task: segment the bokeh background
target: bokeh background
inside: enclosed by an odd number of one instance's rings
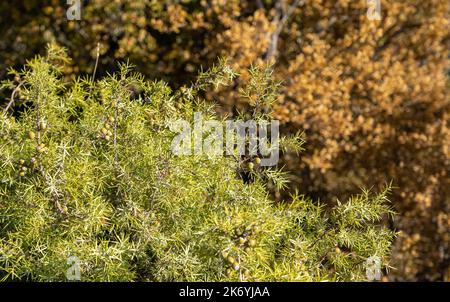
[[[450,280],[450,109],[449,88],[450,2],[446,0],[381,1],[381,20],[372,20],[367,16],[368,0],[260,0],[250,1],[228,0],[105,0],[81,1],[81,20],[67,20],[66,13],[69,6],[65,1],[52,0],[0,1],[0,79],[6,79],[8,66],[20,66],[28,59],[45,51],[45,44],[53,41],[67,48],[74,63],[64,72],[67,77],[92,75],[99,45],[98,77],[117,69],[117,62],[128,60],[149,78],[166,79],[174,88],[189,83],[201,68],[211,66],[219,56],[228,57],[233,68],[243,75],[228,91],[207,91],[208,99],[218,104],[219,113],[232,115],[247,107],[238,94],[239,87],[246,81],[246,69],[252,64],[273,63],[275,78],[283,83],[276,111],[285,132],[305,131],[306,149],[300,156],[285,154],[282,162],[292,174],[291,190],[297,189],[314,198],[331,202],[359,192],[361,187],[378,188],[391,180],[397,188],[391,198],[398,215],[389,226],[400,232],[393,248],[391,280],[431,281]],[[1,91],[1,106],[9,100],[5,93]],[[274,197],[281,200],[287,192],[275,192]]]

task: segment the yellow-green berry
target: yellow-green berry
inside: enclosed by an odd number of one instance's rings
[[[31,130],[28,134],[28,138],[32,140],[35,139],[36,136],[34,132],[32,131]]]
[[[39,129],[42,130],[46,130],[47,129],[47,125],[46,122],[42,121],[41,121],[39,125]]]
[[[256,245],[256,240],[252,239],[251,239],[248,244],[250,247],[255,247]]]

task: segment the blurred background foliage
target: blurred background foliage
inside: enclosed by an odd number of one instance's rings
[[[201,66],[206,69],[220,56],[226,56],[241,76],[231,87],[205,93],[208,100],[222,104],[220,113],[233,115],[249,106],[237,93],[248,78],[247,70],[250,65],[271,61],[274,65],[274,76],[283,83],[281,98],[275,114],[287,131],[305,131],[306,149],[301,158],[286,154],[282,162],[292,174],[292,189],[300,188],[301,192],[320,199],[346,198],[364,186],[379,186],[391,179],[397,188],[392,198],[399,216],[391,227],[401,232],[394,247],[392,280],[450,280],[450,176],[450,118],[449,79],[449,26],[450,2],[446,0],[381,1],[381,21],[368,20],[366,0],[300,0],[275,1],[201,0],[106,0],[82,1],[81,21],[68,21],[66,17],[67,1],[28,1],[0,2],[0,77],[5,78],[7,66],[20,66],[25,60],[45,51],[45,44],[53,40],[67,48],[75,64],[65,70],[67,77],[93,72],[98,44],[100,53],[98,77],[117,67],[117,61],[130,60],[146,77],[167,79],[173,87],[178,87],[192,81]],[[274,193],[276,198],[283,199],[284,193]]]

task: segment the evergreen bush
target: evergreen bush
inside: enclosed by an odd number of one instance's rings
[[[11,115],[7,107],[0,120],[0,280],[54,281],[65,280],[72,256],[80,260],[81,281],[257,281],[366,280],[366,258],[380,256],[384,268],[388,268],[390,247],[395,233],[377,223],[384,217],[393,213],[387,202],[388,187],[378,195],[366,191],[330,209],[298,193],[287,202],[275,203],[270,200],[267,187],[272,182],[283,188],[284,171],[258,167],[259,160],[254,160],[249,182],[242,178],[242,161],[235,157],[177,156],[171,152],[171,143],[175,135],[170,129],[171,121],[179,118],[191,120],[195,111],[211,118],[215,117],[213,108],[201,99],[201,91],[210,86],[226,85],[235,75],[224,60],[207,72],[202,72],[192,86],[173,91],[162,81],[146,81],[127,64],[120,64],[120,71],[97,81],[91,78],[65,82],[60,72],[69,60],[62,49],[51,44],[47,56],[30,60],[21,71],[11,70],[20,86],[15,92],[27,100],[21,112]],[[266,91],[253,106],[257,109],[275,101],[277,85],[270,80],[270,69],[253,68],[250,72],[254,81],[241,94],[251,97],[255,91]],[[287,145],[299,150],[302,141],[298,135],[281,139]],[[270,118],[270,110],[254,110],[254,118]],[[1,87],[17,88],[17,83],[6,81]]]

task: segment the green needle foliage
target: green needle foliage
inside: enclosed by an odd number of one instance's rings
[[[13,98],[26,100],[23,111],[12,116],[6,110],[0,120],[0,280],[58,281],[66,279],[69,257],[74,256],[80,259],[81,281],[260,281],[365,280],[365,260],[371,256],[380,256],[384,268],[388,268],[388,257],[394,233],[378,224],[382,218],[392,213],[386,198],[389,188],[377,195],[366,191],[344,203],[328,208],[299,194],[284,203],[274,204],[270,199],[267,187],[271,181],[285,183],[285,173],[274,169],[254,169],[253,181],[243,181],[241,172],[242,158],[219,156],[211,158],[206,155],[175,156],[170,149],[175,134],[170,129],[171,121],[178,119],[190,120],[196,111],[214,119],[213,108],[202,101],[200,92],[208,86],[227,85],[235,75],[223,60],[210,71],[203,72],[194,84],[174,92],[164,82],[147,82],[126,64],[120,65],[120,72],[98,81],[80,79],[72,83],[65,83],[60,74],[61,68],[68,59],[62,50],[50,46],[48,55],[31,60],[22,71],[12,71],[21,87]],[[255,70],[250,71],[255,79],[243,96],[251,98],[260,91],[265,92],[255,99],[254,118],[270,117],[270,111],[265,106],[276,98],[267,70]],[[295,136],[283,140],[300,151],[301,139]],[[4,82],[3,88],[14,88],[14,82]]]

